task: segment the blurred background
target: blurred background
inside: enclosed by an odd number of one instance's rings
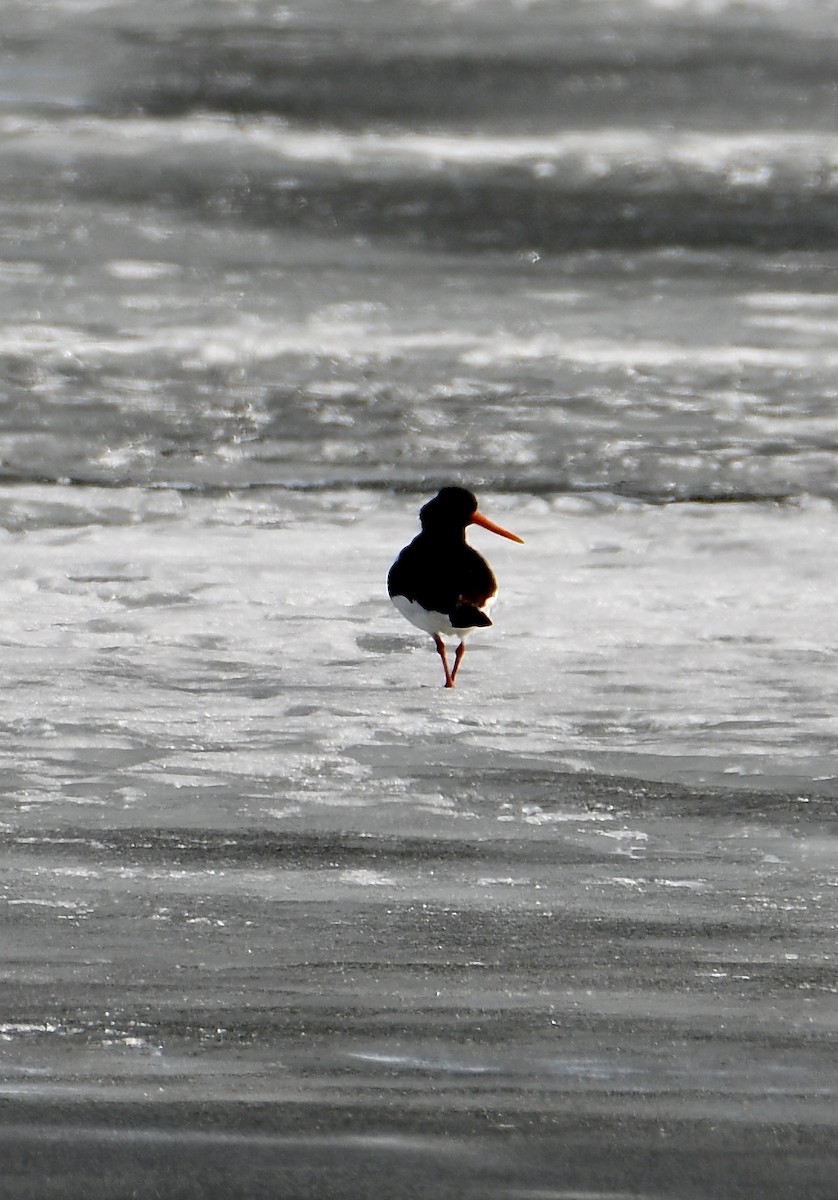
[[[3,144],[2,472],[6,479],[207,486],[430,488],[454,477],[480,488],[539,495],[602,489],[651,499],[834,496],[836,427],[834,266],[838,161],[835,8],[824,0],[483,0],[472,2],[197,0],[9,2],[4,15],[0,116]]]

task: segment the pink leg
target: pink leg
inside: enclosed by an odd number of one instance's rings
[[[465,652],[465,641],[460,641],[456,651],[453,669],[451,672],[451,685],[453,686],[460,663]]]
[[[445,673],[445,687],[450,688],[454,686],[453,676],[449,670],[445,646],[441,638],[438,634],[433,634],[434,640],[438,652],[442,660]]]

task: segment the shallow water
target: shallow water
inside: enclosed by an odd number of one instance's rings
[[[649,505],[588,499],[487,498],[487,507],[529,539],[523,548],[498,542],[492,558],[505,586],[496,630],[468,650],[456,692],[442,690],[437,658],[382,597],[382,575],[414,504],[358,491],[209,497],[133,489],[67,492],[95,524],[75,525],[49,488],[17,487],[15,513],[27,530],[6,534],[11,583],[1,625],[8,683],[2,705],[4,943],[1,1095],[16,1196],[54,1194],[142,1194],[210,1195],[221,1185],[247,1196],[275,1188],[287,1195],[563,1195],[829,1195],[833,1176],[835,989],[835,770],[827,654],[817,632],[827,627],[821,555],[810,561],[813,528],[830,537],[831,506]],[[561,603],[541,566],[561,557]]]
[[[835,41],[829,5],[654,3],[423,5],[59,3],[8,6],[0,95],[5,177],[0,205],[0,526],[6,583],[0,603],[0,844],[5,947],[0,963],[0,1134],[9,1196],[550,1197],[832,1197],[835,1177],[835,752],[833,599],[836,589]],[[423,501],[444,481],[475,487],[483,510],[526,539],[522,547],[473,531],[501,580],[495,630],[471,640],[455,692],[445,692],[434,648],[389,606],[383,580]]]

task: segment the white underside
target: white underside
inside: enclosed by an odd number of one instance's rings
[[[415,626],[433,636],[437,634],[458,637],[461,641],[476,629],[484,627],[473,626],[462,628],[457,628],[452,625],[448,616],[442,613],[425,609],[415,601],[408,600],[405,596],[392,596],[392,601],[399,612]],[[486,612],[494,599],[494,596],[482,607],[481,611]]]

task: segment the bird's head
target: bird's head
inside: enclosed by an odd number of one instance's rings
[[[478,510],[476,497],[467,489],[457,486],[449,486],[441,489],[435,497],[420,509],[420,520],[423,531],[435,533],[450,533],[463,532],[469,524],[475,524],[516,542],[522,543],[523,539],[501,527],[484,516]]]

